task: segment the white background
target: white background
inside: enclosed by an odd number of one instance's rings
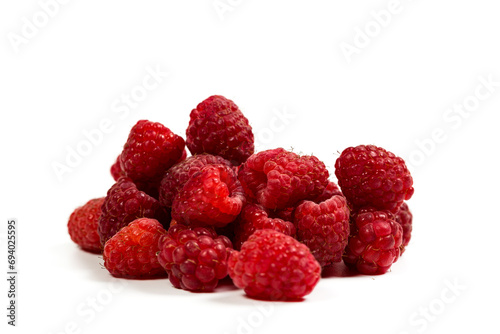
[[[1,206],[1,269],[6,272],[6,221],[13,217],[18,219],[18,328],[6,326],[7,280],[0,284],[2,333],[71,333],[142,332],[265,333],[287,332],[388,333],[498,332],[498,257],[499,219],[496,213],[499,196],[498,160],[500,89],[499,5],[492,1],[458,1],[402,0],[394,8],[390,1],[305,1],[221,0],[227,11],[219,13],[211,1],[69,1],[52,8],[52,17],[44,15],[39,1],[3,1],[0,6]],[[407,159],[414,177],[415,194],[409,203],[414,215],[414,234],[408,250],[387,275],[344,277],[341,264],[335,273],[321,280],[314,291],[299,303],[264,303],[245,298],[243,292],[226,286],[215,293],[195,294],[172,288],[168,280],[136,281],[113,279],[101,265],[100,257],[80,251],[71,241],[65,228],[71,211],[91,198],[103,196],[113,183],[108,169],[120,152],[131,126],[141,119],[157,120],[184,137],[190,110],[212,94],[221,94],[235,101],[253,125],[259,150],[280,146],[320,157],[333,175],[335,159],[345,147],[373,143]],[[149,67],[169,74],[134,107],[117,113],[123,94],[139,93]],[[59,178],[52,167],[57,163],[66,165],[67,154],[78,147],[88,152]],[[85,131],[92,133],[108,118],[112,129],[85,148]],[[389,9],[394,10],[390,17],[379,15],[382,25],[375,20],[374,14]],[[348,44],[357,51],[348,57],[341,50]],[[462,116],[449,108],[467,107]],[[39,25],[30,31],[27,21]],[[370,38],[359,32],[369,28]],[[487,88],[480,80],[493,82]]]

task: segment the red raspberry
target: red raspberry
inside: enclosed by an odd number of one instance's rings
[[[229,167],[233,167],[229,161],[221,157],[208,154],[198,154],[190,157],[183,161],[178,163],[169,169],[164,176],[161,182],[159,190],[159,200],[162,205],[166,207],[171,207],[174,198],[184,185],[194,174],[198,172],[207,165],[221,164]]]
[[[153,122],[146,120],[140,120],[132,128],[126,143],[121,154],[121,166],[127,177],[138,183],[159,183],[167,169],[168,169],[180,160],[183,154],[185,145],[184,139],[176,135],[166,127],[159,123]]]
[[[311,201],[304,201],[295,209],[294,216],[294,222],[297,228],[297,239],[309,247],[310,250],[322,267],[341,261],[343,252],[347,245],[349,234],[349,209],[343,196],[336,195],[318,204]]]
[[[400,254],[402,255],[410,241],[411,237],[412,227],[412,220],[413,216],[409,208],[407,203],[403,203],[400,208],[394,219],[397,222],[402,226],[403,232],[402,242],[400,250]]]
[[[293,206],[301,200],[308,199],[313,199],[322,194],[328,184],[328,180],[329,174],[323,162],[313,156],[300,156],[292,152],[288,152],[282,148],[278,148],[257,153],[253,155],[240,167],[238,176],[246,193],[250,198],[254,198],[263,206],[270,209],[281,209]]]
[[[209,228],[197,227],[192,229],[179,223],[169,228],[168,233],[159,240],[159,249],[158,258],[159,262],[168,273],[169,279],[174,287],[192,291],[213,291],[217,285],[219,280],[227,276],[227,259],[232,249],[231,241],[226,236],[218,236],[213,229]]]
[[[110,239],[106,242],[103,253],[104,265],[113,276],[128,278],[149,278],[163,276],[167,275],[165,271],[158,261],[157,252],[159,251],[158,244],[160,237],[166,233],[162,225],[155,219],[144,218],[140,218],[133,221],[127,226],[123,228]]]
[[[295,237],[296,230],[294,225],[292,222],[283,220],[278,218],[272,218],[268,217],[268,214],[263,206],[256,204],[250,203],[245,205],[238,219],[235,223],[235,227],[234,248],[239,250],[244,242],[257,230],[262,229],[272,229],[283,233],[290,236]]]
[[[112,176],[115,181],[117,181],[120,177],[125,176],[125,173],[123,171],[121,167],[120,155],[119,155],[116,160],[114,164],[111,166],[110,171]]]
[[[393,215],[387,211],[376,211],[372,208],[362,209],[351,217],[351,234],[344,255],[344,260],[345,264],[363,274],[370,275],[384,274],[398,258],[400,254],[400,247],[402,243],[402,226],[392,219]]]
[[[338,195],[343,196],[343,195],[336,183],[332,182],[331,180],[326,187],[322,194],[321,194],[316,198],[312,200],[314,202],[318,204],[336,195]]]
[[[183,224],[191,226],[209,226],[222,227],[235,220],[242,208],[245,201],[244,192],[239,182],[233,169],[224,165],[207,165],[189,179],[175,197],[172,208],[172,218]]]
[[[102,213],[99,219],[98,226],[98,231],[101,241],[101,245],[104,246],[105,242],[123,227],[128,225],[133,220],[144,217],[149,218],[156,218],[163,222],[169,221],[167,214],[156,199],[137,189],[136,185],[128,178],[122,177],[108,190],[107,195],[102,206]]]
[[[355,210],[365,206],[372,206],[379,210],[389,210],[395,214],[404,200],[410,199],[413,194],[414,190],[412,186],[413,181],[403,159],[382,148],[371,145],[361,145],[356,147],[350,147],[344,150],[335,163],[335,173],[343,193]]]
[[[300,299],[311,292],[320,279],[321,267],[309,250],[306,246],[293,238],[275,230],[267,229],[255,231],[242,246],[240,251],[233,251],[229,257],[228,266],[229,274],[236,286],[243,289],[248,296],[255,298],[269,300],[292,300]]]
[[[101,253],[101,245],[99,236],[97,232],[99,217],[101,213],[101,207],[105,198],[100,198],[92,199],[82,206],[74,210],[70,217],[67,225],[69,234],[73,242],[79,245],[83,249],[90,252]]]
[[[186,144],[192,154],[204,153],[208,153],[221,156],[235,164],[238,165],[245,161],[254,151],[254,135],[247,119],[242,113],[234,102],[222,96],[214,95],[201,102],[196,108],[191,111],[189,125],[186,131]]]

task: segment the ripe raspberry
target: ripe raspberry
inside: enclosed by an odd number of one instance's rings
[[[192,291],[213,291],[217,285],[219,280],[227,276],[227,259],[232,249],[231,241],[226,236],[218,236],[213,229],[209,228],[197,227],[192,229],[184,225],[176,224],[169,228],[168,233],[159,240],[159,249],[158,258],[159,262],[168,273],[169,279],[174,287]]]
[[[121,166],[127,177],[138,183],[159,183],[167,169],[172,166],[180,160],[184,151],[185,143],[182,137],[176,135],[166,127],[159,123],[152,122],[147,120],[139,120],[132,128],[126,143],[121,154]]]
[[[293,206],[301,200],[308,199],[313,199],[322,194],[328,184],[328,180],[329,174],[323,162],[313,156],[300,156],[292,152],[288,152],[282,148],[278,148],[257,153],[251,156],[240,168],[238,176],[246,193],[250,198],[254,198],[263,206],[270,209],[281,209]]]
[[[318,204],[336,195],[338,195],[343,196],[343,195],[338,186],[332,181],[330,181],[326,187],[322,194],[321,194],[316,198],[312,200],[314,202]]]
[[[125,176],[125,174],[121,168],[120,155],[119,155],[116,160],[114,164],[111,166],[110,171],[112,176],[115,181],[117,181],[120,177]]]
[[[351,234],[344,255],[344,260],[345,264],[363,274],[370,275],[384,274],[399,257],[400,253],[400,247],[402,243],[402,226],[392,219],[393,215],[389,212],[385,211],[376,211],[372,208],[362,209],[351,217]]]
[[[172,218],[183,224],[191,226],[209,226],[222,227],[235,220],[246,201],[243,190],[232,168],[222,165],[207,165],[189,179],[175,197],[172,208]]]
[[[309,247],[310,250],[322,267],[341,261],[343,252],[347,245],[349,234],[349,209],[343,196],[336,195],[318,204],[311,201],[304,201],[295,209],[294,216],[294,222],[297,228],[297,239]]]
[[[186,131],[186,144],[192,154],[207,153],[218,155],[238,165],[245,161],[254,151],[254,135],[247,119],[242,113],[234,102],[222,96],[214,95],[201,102],[196,108],[191,111],[189,125]]]
[[[169,169],[164,176],[161,182],[159,190],[159,200],[162,205],[166,207],[171,207],[174,198],[188,180],[195,174],[207,165],[221,164],[229,167],[233,167],[229,161],[221,157],[208,154],[198,154],[190,157],[185,160],[178,163]]]
[[[101,213],[101,207],[105,198],[101,198],[91,199],[84,205],[75,209],[69,218],[68,224],[67,225],[69,234],[73,242],[79,245],[81,248],[90,252],[101,253],[101,248],[100,239],[97,232],[98,224],[98,220]]]
[[[162,225],[155,219],[144,218],[140,218],[133,221],[127,226],[123,228],[110,239],[106,242],[103,253],[104,265],[113,276],[128,278],[149,278],[163,276],[167,275],[165,271],[158,261],[157,252],[159,251],[158,244],[160,237],[166,233]]]
[[[98,231],[102,247],[104,243],[123,227],[128,225],[133,220],[144,217],[149,218],[155,218],[163,222],[169,221],[167,214],[156,199],[137,189],[136,185],[128,178],[122,177],[108,190],[107,195],[102,206],[102,213],[99,219],[98,226]]]
[[[400,208],[398,212],[395,216],[395,221],[399,223],[402,227],[403,232],[401,248],[400,249],[400,254],[402,255],[410,241],[411,237],[412,227],[412,220],[413,216],[409,208],[407,203],[403,203]]]
[[[244,206],[240,215],[235,224],[234,248],[239,250],[244,242],[257,230],[264,229],[270,229],[281,232],[286,235],[295,237],[296,230],[294,225],[292,222],[283,220],[278,218],[272,218],[268,217],[268,214],[262,206],[257,204],[249,203]]]
[[[293,238],[275,230],[267,229],[255,231],[242,246],[240,251],[233,251],[229,257],[228,266],[229,274],[236,286],[243,289],[247,295],[254,298],[270,300],[290,300],[299,299],[310,293],[320,279],[321,268],[319,264],[306,246]]]
[[[352,207],[356,210],[364,206],[372,206],[379,210],[389,210],[394,213],[396,213],[403,201],[410,199],[413,194],[414,190],[412,186],[413,182],[412,178],[402,158],[398,157],[382,148],[371,145],[361,145],[356,147],[350,147],[344,150],[335,163],[335,173],[343,193]]]

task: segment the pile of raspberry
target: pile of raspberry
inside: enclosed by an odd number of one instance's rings
[[[374,275],[386,273],[404,252],[410,240],[412,227],[412,215],[406,202],[413,194],[413,180],[403,159],[382,148],[371,145],[361,145],[345,149],[335,161],[336,185],[323,162],[313,155],[302,155],[280,148],[254,152],[254,136],[248,120],[233,101],[217,94],[201,102],[191,112],[185,140],[160,123],[142,119],[133,126],[121,153],[110,169],[115,182],[104,197],[93,199],[73,212],[69,218],[68,229],[71,239],[84,250],[102,254],[105,268],[115,277],[139,279],[167,277],[174,287],[190,291],[213,291],[221,280],[229,276],[235,286],[244,290],[249,297],[265,300],[301,300],[315,288],[324,268],[340,262],[361,274]]]

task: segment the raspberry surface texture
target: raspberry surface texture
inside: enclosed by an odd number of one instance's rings
[[[391,266],[399,257],[403,231],[401,225],[393,219],[393,214],[387,211],[377,211],[372,208],[364,208],[351,216],[351,234],[343,258],[345,264],[363,274],[370,275],[384,274],[389,270]]]
[[[282,209],[293,206],[301,200],[308,199],[314,199],[323,193],[328,184],[328,180],[329,174],[323,162],[314,156],[305,155],[301,156],[295,153],[287,151],[282,148],[278,148],[260,152],[253,155],[240,167],[238,176],[247,195],[265,207],[271,209]]]
[[[137,183],[158,183],[161,179],[167,170],[181,159],[184,153],[185,143],[183,138],[175,134],[169,129],[160,123],[143,120],[139,120],[132,128],[122,151],[120,160],[122,169],[125,173],[125,175]]]
[[[398,212],[395,217],[396,222],[398,222],[402,227],[403,231],[403,235],[401,247],[401,253],[402,255],[409,243],[411,238],[412,228],[412,224],[413,216],[406,202],[401,205],[401,206]]]
[[[229,161],[221,157],[208,154],[198,154],[189,157],[183,161],[176,164],[168,170],[161,181],[161,184],[159,190],[159,200],[161,204],[166,207],[171,207],[174,198],[184,185],[190,178],[204,167],[208,165],[220,164],[232,168],[233,166]]]
[[[238,165],[245,161],[254,151],[254,135],[247,119],[234,102],[220,95],[214,95],[199,103],[197,107],[191,111],[189,125],[186,131],[186,143],[188,148],[192,154],[204,153],[208,153],[220,156]]]
[[[349,216],[350,212],[344,196],[336,195],[318,204],[311,201],[304,201],[295,209],[294,216],[294,222],[297,228],[297,239],[309,247],[311,252],[319,263],[323,267],[342,260],[342,255],[347,244],[350,230],[349,223]]]
[[[160,237],[166,233],[162,225],[155,219],[144,218],[140,218],[133,221],[127,226],[123,228],[109,240],[105,244],[103,255],[105,267],[113,276],[127,278],[148,278],[166,276],[166,272],[162,266],[158,263],[157,252],[159,251],[158,244]]]
[[[168,233],[159,240],[159,247],[158,260],[163,267],[168,273],[169,279],[174,287],[190,291],[211,291],[215,289],[220,279],[227,277],[227,260],[232,248],[232,243],[226,236],[218,236],[212,228],[197,227],[192,229],[182,224],[175,224],[169,228]]]
[[[120,155],[119,155],[116,160],[114,164],[111,166],[110,171],[111,174],[114,180],[117,181],[120,177],[125,176],[125,174],[121,167]]]
[[[229,257],[228,266],[229,274],[236,286],[243,289],[248,296],[259,299],[270,300],[294,300],[301,299],[312,291],[320,279],[321,267],[307,247],[295,239],[280,232],[268,229],[263,229],[255,231],[242,246],[240,251],[233,251]]]
[[[235,249],[239,250],[244,242],[257,230],[262,229],[271,229],[293,237],[295,237],[296,229],[294,225],[291,221],[287,221],[277,218],[270,218],[264,207],[257,204],[250,203],[245,205],[240,215],[235,223],[235,235],[233,241]]]
[[[68,230],[71,240],[77,244],[83,249],[89,252],[100,253],[102,249],[98,232],[98,222],[101,212],[101,207],[105,198],[100,198],[92,199],[82,206],[75,209],[70,216],[67,224]]]
[[[175,197],[173,202],[172,211],[172,218],[179,223],[191,226],[209,226],[222,227],[235,220],[242,208],[246,200],[243,190],[233,169],[224,165],[207,165],[189,179]]]
[[[102,207],[102,213],[99,219],[98,226],[98,231],[102,245],[122,228],[126,226],[135,219],[144,217],[149,218],[155,218],[163,222],[169,222],[168,214],[164,210],[156,199],[139,190],[131,179],[122,176],[108,191]]]
[[[389,210],[396,214],[403,201],[411,199],[414,191],[413,186],[413,179],[403,159],[382,148],[371,145],[361,145],[354,147],[350,147],[344,150],[336,161],[335,166],[335,172],[342,192],[352,206],[351,209],[357,210],[365,206],[370,206],[380,210]]]
[[[337,195],[343,196],[343,195],[340,189],[335,182],[331,181],[330,181],[323,192],[323,193],[314,199],[312,199],[312,201],[318,204],[324,201],[329,199],[334,196]]]

